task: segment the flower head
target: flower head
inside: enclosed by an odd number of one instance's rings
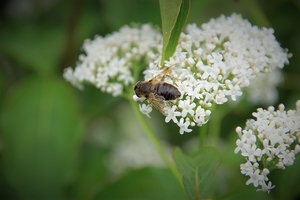
[[[133,67],[142,60],[149,62],[153,61],[157,57],[154,53],[159,52],[157,48],[161,42],[161,34],[152,26],[148,24],[146,24],[139,26],[136,25],[132,26],[124,26],[118,31],[104,37],[96,36],[93,40],[87,39],[83,45],[84,54],[79,56],[79,61],[74,70],[70,67],[64,70],[64,78],[74,86],[80,89],[83,89],[83,83],[88,83],[94,85],[102,91],[112,94],[114,96],[119,96],[123,94],[125,87],[130,86],[134,83],[133,71]]]
[[[243,88],[248,87],[252,81],[262,74],[271,72],[276,69],[281,69],[284,65],[288,63],[288,56],[287,52],[283,50],[275,39],[272,29],[264,28],[260,29],[256,26],[252,26],[247,20],[243,20],[240,15],[233,14],[229,17],[222,16],[198,27],[195,24],[187,25],[185,32],[181,34],[177,48],[174,54],[169,60],[165,61],[165,66],[172,66],[172,71],[169,80],[165,80],[178,88],[182,95],[172,103],[172,109],[176,114],[176,121],[173,115],[169,114],[167,122],[172,115],[172,119],[180,128],[180,133],[190,132],[190,127],[196,125],[200,126],[206,123],[209,119],[211,106],[215,104],[223,104],[230,100],[236,101],[243,93]],[[160,72],[158,68],[161,59],[160,54],[144,73],[146,81],[150,79]]]
[[[271,170],[276,169],[284,169],[294,163],[295,155],[299,153],[300,133],[300,107],[297,106],[296,110],[292,110],[286,111],[284,105],[280,104],[278,110],[271,106],[266,110],[260,108],[252,114],[256,119],[247,121],[244,131],[241,127],[237,127],[236,131],[240,138],[236,141],[237,147],[234,152],[236,153],[240,152],[246,159],[246,163],[241,165],[241,173],[250,177],[246,184],[252,184],[256,187],[261,186],[260,190],[269,192],[274,187],[267,177]],[[297,103],[299,106],[300,100]]]

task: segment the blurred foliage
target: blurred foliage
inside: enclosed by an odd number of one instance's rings
[[[160,24],[159,0],[108,0],[90,1],[76,0],[72,1],[12,0],[10,1],[1,1],[0,8],[0,158],[0,199],[175,199],[187,198],[168,170],[157,168],[147,168],[130,171],[118,179],[112,179],[105,163],[107,153],[113,150],[113,142],[122,135],[123,127],[122,118],[127,118],[126,130],[136,131],[137,122],[132,113],[122,108],[129,106],[121,99],[113,98],[88,85],[84,91],[78,91],[63,80],[62,75],[63,69],[69,66],[75,66],[84,39],[107,34],[126,24],[133,22]],[[217,17],[221,14],[229,15],[233,12],[240,13],[253,24],[273,27],[277,40],[293,54],[289,65],[284,68],[285,82],[281,85],[279,102],[293,108],[296,100],[300,98],[299,90],[300,66],[300,28],[296,22],[300,17],[300,4],[298,0],[256,1],[247,0],[203,1],[192,0],[188,23],[196,23],[200,25],[213,17]],[[269,194],[257,193],[252,186],[245,187],[246,178],[240,174],[239,167],[242,157],[233,154],[236,138],[234,128],[238,125],[244,125],[245,121],[257,107],[246,104],[242,104],[228,113],[222,121],[222,140],[218,145],[223,156],[216,179],[217,185],[215,193],[225,199],[255,198],[260,199],[295,199],[300,197],[300,185],[299,160],[288,169],[275,171],[272,178],[276,188]],[[154,113],[149,122],[158,134],[173,145],[182,146],[185,151],[192,151],[193,133],[183,135],[179,135],[177,127],[171,123],[166,126],[159,113]],[[233,189],[233,196],[225,196]],[[261,11],[259,14],[253,12],[254,8]],[[263,20],[261,16],[265,17],[268,21]]]
[[[150,168],[145,168],[140,170],[132,172],[122,177],[118,182],[111,185],[105,188],[97,195],[97,199],[143,199],[147,200],[158,199],[187,199],[187,198],[184,192],[180,187],[177,181],[174,177],[169,170],[164,169]]]

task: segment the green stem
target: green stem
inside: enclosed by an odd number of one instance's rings
[[[165,151],[163,147],[157,138],[149,125],[145,119],[145,118],[139,110],[139,109],[136,102],[131,99],[129,99],[131,106],[133,109],[136,115],[140,121],[146,132],[146,133],[152,142],[155,146],[157,150],[161,157],[164,161],[171,171],[182,187],[183,188],[184,188],[183,185],[181,175],[177,168],[176,167],[171,161]]]
[[[226,115],[231,109],[232,108],[228,105],[224,105],[222,106],[217,106],[214,108],[213,109],[211,116],[209,120],[209,125],[208,129],[211,142],[211,145],[215,147],[216,147],[218,143],[220,138],[221,128],[221,124],[223,119]]]
[[[220,130],[222,118],[220,112],[214,112],[214,114],[213,112],[209,121],[209,131],[211,138],[211,144],[212,146],[216,146],[218,143],[219,138],[220,134]]]
[[[207,130],[208,125],[206,124],[202,126],[201,127],[199,130],[199,146],[200,148],[204,147],[205,143],[205,142],[206,137],[207,133],[208,128]]]

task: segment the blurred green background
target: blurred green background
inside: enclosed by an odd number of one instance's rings
[[[84,91],[78,91],[63,79],[62,75],[64,68],[75,65],[84,39],[117,31],[121,26],[134,22],[160,24],[159,0],[77,0],[71,1],[45,0],[3,0],[0,4],[0,150],[0,199],[186,199],[185,195],[175,179],[167,169],[155,167],[130,170],[115,178],[111,172],[115,171],[114,166],[107,166],[108,155],[132,132],[143,135],[143,129],[130,109],[127,102],[120,98],[115,98],[103,93],[91,86],[87,86]],[[192,6],[188,22],[200,25],[208,20],[221,14],[229,15],[234,12],[239,13],[253,24],[260,26],[270,26],[274,28],[276,37],[283,48],[288,48],[293,54],[289,65],[284,68],[285,81],[279,88],[280,96],[278,102],[294,109],[296,100],[300,98],[300,27],[298,22],[300,18],[300,0],[262,1],[241,0],[209,1],[200,1],[192,0]],[[271,194],[257,193],[252,186],[245,187],[246,177],[240,174],[239,165],[244,160],[240,156],[232,154],[237,136],[232,132],[237,125],[243,126],[256,107],[243,104],[232,110],[222,121],[223,137],[228,142],[221,147],[223,152],[228,152],[224,158],[217,180],[228,185],[217,184],[216,194],[225,194],[231,190],[236,190],[231,199],[247,198],[292,199],[300,198],[300,189],[299,160],[287,170],[275,172],[272,182],[277,186]],[[158,134],[171,145],[182,146],[198,134],[194,133],[179,135],[177,126],[172,124],[165,125],[161,114],[153,113],[153,117],[148,121]]]

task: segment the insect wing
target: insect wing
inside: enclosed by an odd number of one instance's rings
[[[160,112],[164,115],[167,116],[168,114],[167,110],[170,109],[170,105],[169,102],[168,102],[164,100],[155,98],[153,94],[151,94],[148,99],[149,103],[153,106]]]
[[[170,72],[171,74],[172,68],[170,67],[166,67],[164,70],[150,80],[153,84],[155,84],[161,81],[163,81],[164,78],[168,76],[169,76]]]

